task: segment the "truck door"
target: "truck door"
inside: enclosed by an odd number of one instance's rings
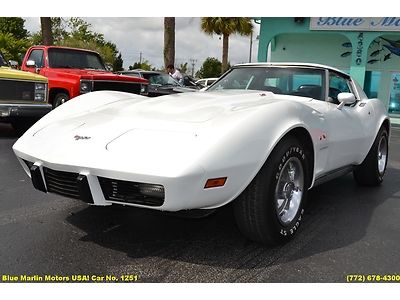
[[[25,63],[24,69],[27,71],[45,76],[45,71],[44,69],[45,65],[45,61],[44,50],[42,49],[33,49],[29,54],[29,55]],[[34,61],[35,65],[36,66],[27,66],[27,61]]]

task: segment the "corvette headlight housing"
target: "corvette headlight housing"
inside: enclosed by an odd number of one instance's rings
[[[92,91],[92,81],[81,81],[80,84],[80,94],[84,94]]]
[[[139,183],[139,192],[143,195],[149,197],[153,197],[157,198],[164,199],[165,195],[164,187],[162,185],[152,184],[141,183],[140,185]]]
[[[34,101],[43,102],[45,102],[47,99],[47,84],[45,83],[35,83],[35,88]]]

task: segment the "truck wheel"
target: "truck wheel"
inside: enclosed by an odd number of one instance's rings
[[[67,101],[69,100],[69,96],[65,93],[59,93],[54,97],[53,104],[53,109],[61,105]]]
[[[365,186],[376,186],[382,183],[386,168],[387,164],[388,156],[388,133],[385,127],[381,127],[373,144],[371,148],[363,162],[353,172],[353,176],[357,184]]]
[[[287,137],[278,143],[278,144],[272,152],[264,165],[250,184],[234,203],[235,218],[240,231],[248,238],[254,241],[270,245],[276,245],[288,242],[295,234],[302,220],[303,216],[305,201],[309,184],[309,155],[301,143],[293,137]]]

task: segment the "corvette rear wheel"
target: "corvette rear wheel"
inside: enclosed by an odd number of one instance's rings
[[[370,186],[376,186],[381,184],[385,173],[387,164],[388,156],[388,133],[385,127],[382,127],[379,132],[367,156],[361,165],[356,168],[353,172],[354,178],[359,185]]]
[[[290,240],[296,232],[299,227],[303,217],[304,208],[309,181],[309,170],[308,153],[297,139],[288,136],[277,145],[264,165],[250,184],[237,200],[234,204],[235,217],[240,230],[245,236],[254,241],[270,245],[275,245],[282,244]]]

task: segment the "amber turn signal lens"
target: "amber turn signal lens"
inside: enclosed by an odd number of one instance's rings
[[[212,188],[224,186],[225,183],[227,179],[227,177],[220,177],[222,178],[218,178],[208,179],[206,183],[204,188],[206,189],[208,188]]]

